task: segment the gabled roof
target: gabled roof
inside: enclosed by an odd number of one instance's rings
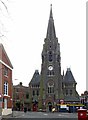
[[[62,81],[67,82],[76,82],[72,73],[70,69],[71,68],[67,68],[66,75],[65,73],[64,80]]]
[[[13,69],[13,67],[9,58],[4,48],[3,44],[0,43],[0,60],[6,64]]]
[[[30,84],[39,84],[40,82],[40,75],[38,71],[39,70],[35,70],[34,74],[30,82]]]

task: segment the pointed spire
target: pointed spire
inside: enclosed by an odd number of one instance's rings
[[[46,37],[47,38],[51,40],[56,38],[56,35],[55,30],[53,17],[52,10],[52,5],[51,3],[50,14],[48,25]]]
[[[51,6],[50,11],[50,18],[53,18],[52,11],[52,4],[49,6]]]
[[[66,82],[76,82],[72,73],[70,68],[67,68],[66,75],[65,73],[64,80]]]

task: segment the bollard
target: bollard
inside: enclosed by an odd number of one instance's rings
[[[78,120],[88,120],[87,117],[87,109],[78,109]]]

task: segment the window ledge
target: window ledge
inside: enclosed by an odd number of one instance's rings
[[[8,78],[7,74],[6,76],[5,74],[4,76]]]

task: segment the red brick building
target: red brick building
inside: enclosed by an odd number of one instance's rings
[[[30,106],[29,93],[29,87],[25,86],[22,85],[22,83],[21,81],[18,85],[14,85],[13,88],[13,108],[14,110],[23,111],[24,110],[24,106],[25,107],[30,110]]]
[[[0,46],[0,108],[2,109],[2,113],[3,115],[10,114],[12,111],[12,71],[13,67],[7,54],[5,50],[3,45],[1,43]]]

